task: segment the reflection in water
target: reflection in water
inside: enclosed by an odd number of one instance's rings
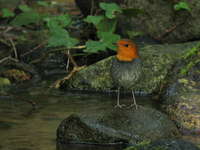
[[[103,113],[105,110],[113,108],[116,102],[116,98],[108,95],[94,94],[82,94],[64,93],[57,91],[48,91],[43,89],[38,91],[32,89],[30,90],[22,91],[14,93],[10,98],[6,97],[0,97],[0,149],[5,150],[56,150],[56,130],[60,122],[68,116],[73,113],[94,114],[94,115]],[[119,150],[123,149],[120,146],[116,147],[117,146],[109,147],[105,146],[101,147],[100,146],[74,145],[68,145],[67,148],[69,150],[110,150]],[[142,105],[146,105],[150,107],[153,105],[148,98],[145,98],[137,101]],[[122,99],[122,102],[126,104],[131,103],[131,97]],[[34,110],[30,102],[33,101],[35,102],[38,108]]]
[[[60,150],[120,150],[124,149],[124,146],[118,146],[120,145],[116,146],[106,146],[92,145],[79,144],[73,145],[75,144],[68,144],[70,145],[66,145],[58,148]]]
[[[73,113],[92,114],[97,115],[102,113],[107,110],[112,109],[116,102],[116,96],[113,97],[108,95],[96,94],[84,94],[64,93],[57,91],[48,91],[43,89],[38,91],[32,89],[28,91],[20,91],[24,94],[19,94],[19,91],[14,94],[11,98],[5,97],[0,97],[0,150],[56,150],[56,130],[61,121]],[[81,145],[67,145],[61,149],[64,150],[121,150],[124,149],[120,146],[103,146]],[[145,107],[151,107],[158,106],[147,97],[142,98],[137,98],[138,104],[141,105],[145,105]],[[123,98],[122,94],[121,102],[127,104],[131,103],[131,96]],[[38,108],[34,110],[29,101],[34,101]]]

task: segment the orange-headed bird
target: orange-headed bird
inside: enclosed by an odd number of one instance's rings
[[[135,106],[136,110],[137,109],[137,105],[133,89],[132,89],[136,83],[137,84],[138,81],[141,76],[142,70],[142,64],[140,58],[139,59],[138,49],[136,45],[133,41],[126,39],[122,39],[124,40],[119,40],[117,43],[117,54],[115,59],[113,60],[111,69],[111,73],[112,79],[113,79],[115,84],[117,84],[118,88],[117,103],[116,107],[120,107],[125,106],[120,104],[119,95],[120,97],[120,87],[122,87],[126,89],[130,89],[132,90],[133,104],[130,106]]]

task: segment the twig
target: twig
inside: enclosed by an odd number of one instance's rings
[[[18,56],[16,47],[12,39],[9,38],[9,40],[12,46],[14,52],[15,58],[16,59],[18,59]]]
[[[80,71],[81,70],[87,66],[79,66],[81,67],[78,66],[76,67],[73,68],[73,69],[67,76],[60,80],[58,80],[55,82],[54,83],[54,84],[49,87],[52,88],[59,88],[62,83],[66,80],[69,80],[75,73]]]
[[[4,57],[4,58],[0,60],[0,63],[2,63],[7,60],[9,60],[11,56],[7,56],[9,57]]]
[[[15,62],[19,62],[19,60],[11,57],[12,56],[7,56],[9,57],[4,57],[4,58],[0,60],[0,63],[2,63],[7,60],[10,60]]]
[[[0,42],[4,44],[9,47],[11,46],[10,43],[9,43],[5,40],[4,39],[0,39]]]
[[[69,49],[83,49],[87,47],[84,45],[80,45],[82,46],[76,46]]]
[[[68,56],[70,60],[74,66],[74,67],[78,67],[78,66],[72,55],[69,53]]]
[[[67,60],[67,63],[66,67],[67,73],[69,71],[68,68],[69,70],[69,65],[70,61],[68,56]],[[69,55],[70,51],[68,49],[67,54],[68,55]]]
[[[29,51],[21,55],[23,57],[31,53],[45,45],[47,42],[48,41],[45,41],[41,43]]]
[[[94,0],[92,0],[91,3],[90,15],[93,15],[94,11],[94,6],[95,8],[94,4]]]
[[[51,87],[58,88],[59,88],[62,83],[66,80],[68,80],[77,72],[83,69],[84,68],[86,67],[84,66],[78,66],[72,55],[70,54],[70,50],[67,51],[68,59],[68,61],[69,59],[72,63],[74,67],[73,68],[73,69],[67,76],[60,80],[58,80],[51,86],[49,87],[53,88]]]

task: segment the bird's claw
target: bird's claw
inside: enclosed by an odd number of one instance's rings
[[[118,104],[114,106],[116,107],[114,108],[122,108],[127,106],[124,104]]]

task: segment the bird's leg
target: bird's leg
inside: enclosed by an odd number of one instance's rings
[[[135,106],[136,110],[138,108],[135,97],[134,91],[132,89],[132,92],[133,104],[130,105],[130,107],[131,107]]]
[[[115,108],[119,108],[117,107],[121,108],[125,106],[123,103],[121,106],[120,101],[120,87],[118,87],[117,94],[117,105],[116,103]]]

